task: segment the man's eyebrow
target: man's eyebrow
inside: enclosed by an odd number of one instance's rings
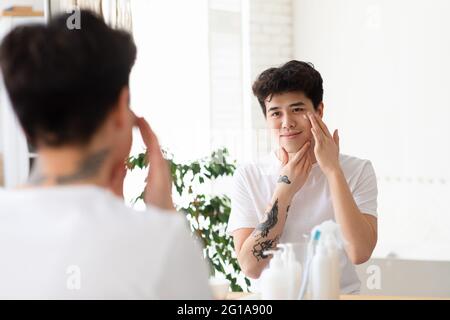
[[[305,104],[304,102],[300,101],[293,103],[289,105],[289,107],[300,106],[304,106]]]
[[[301,106],[305,106],[305,103],[301,101],[300,101],[293,103],[288,106],[289,107]],[[269,107],[268,112],[273,111],[281,108],[279,106],[275,106],[270,108]]]
[[[280,109],[280,107],[276,106],[270,108],[269,107],[268,112],[275,110]]]

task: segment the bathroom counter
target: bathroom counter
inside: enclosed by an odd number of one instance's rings
[[[364,295],[341,295],[339,300],[450,300],[450,298],[445,298],[423,297],[399,296]],[[227,300],[260,300],[259,295],[255,294],[240,292],[230,292],[227,296]]]

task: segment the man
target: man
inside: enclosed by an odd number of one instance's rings
[[[341,293],[355,293],[359,291],[360,283],[354,269],[354,264],[360,264],[368,260],[377,242],[377,189],[375,173],[370,162],[339,153],[339,139],[337,129],[332,136],[322,119],[324,112],[322,78],[312,65],[299,61],[291,61],[278,68],[271,68],[265,71],[258,77],[253,86],[253,91],[260,104],[266,120],[266,124],[279,144],[279,149],[259,163],[241,166],[235,173],[234,180],[235,184],[228,230],[233,235],[236,252],[241,268],[248,277],[257,279],[268,264],[269,258],[263,251],[274,249],[279,242],[299,242],[303,234],[309,234],[313,227],[326,220],[333,219],[340,225],[344,237],[347,243],[341,257],[342,274],[341,279]]]
[[[17,189],[0,191],[0,298],[66,299],[211,299],[208,283],[208,271],[199,246],[191,237],[184,216],[174,211],[171,195],[171,182],[168,166],[161,153],[158,142],[146,120],[136,117],[129,107],[129,75],[136,57],[136,47],[129,34],[109,28],[102,20],[90,12],[82,11],[80,15],[81,29],[69,30],[66,26],[67,15],[57,17],[48,24],[18,27],[6,36],[0,48],[0,64],[5,84],[15,113],[30,143],[36,147],[38,155],[38,165],[28,184]],[[147,151],[150,167],[145,196],[148,211],[138,212],[126,206],[121,198],[126,159],[130,152],[133,125],[139,127]]]

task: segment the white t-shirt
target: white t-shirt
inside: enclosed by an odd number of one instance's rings
[[[227,231],[230,235],[239,228],[254,228],[266,219],[266,211],[274,192],[281,168],[281,164],[274,151],[257,163],[242,165],[234,172],[234,185],[231,197],[232,205]],[[310,174],[304,185],[295,195],[292,200],[284,230],[280,239],[280,243],[301,241],[304,235],[310,235],[311,229],[325,221],[331,219],[335,220],[330,191],[327,181],[318,164],[314,163],[312,167]],[[377,188],[376,177],[371,162],[346,155],[340,154],[339,158],[340,164],[357,206],[362,213],[369,214],[377,217]],[[349,259],[344,250],[341,251],[341,292],[345,294],[358,292],[360,288],[360,282],[357,276],[354,266]],[[258,281],[252,280],[252,288],[258,290]]]
[[[139,212],[127,207],[121,200],[105,189],[94,186],[66,186],[17,190],[0,190],[0,299],[206,299],[212,298],[208,282],[208,269],[199,244],[191,237],[186,220],[183,215],[177,212],[166,211],[150,206],[147,211]]]

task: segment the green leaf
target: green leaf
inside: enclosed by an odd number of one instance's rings
[[[237,279],[243,276],[235,254],[232,238],[225,234],[223,229],[226,225],[231,211],[231,201],[226,195],[209,195],[197,192],[198,185],[204,183],[208,180],[212,181],[224,176],[232,175],[236,168],[236,161],[229,161],[229,151],[225,148],[215,150],[207,157],[184,163],[174,162],[174,156],[163,149],[163,156],[168,160],[174,188],[179,196],[182,203],[176,203],[175,206],[184,213],[190,225],[192,231],[203,243],[205,256],[210,266],[211,274],[223,274],[230,282],[231,290],[236,291],[243,291],[237,283]],[[126,160],[127,169],[131,171],[137,168],[145,168],[149,166],[145,151],[135,156],[131,156]],[[143,200],[143,191],[134,201]],[[233,269],[229,272],[224,272],[229,268]],[[145,171],[143,179],[148,175]],[[200,226],[199,221],[204,221]]]

